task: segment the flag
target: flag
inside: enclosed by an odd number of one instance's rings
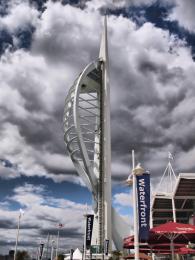
[[[74,249],[70,249],[70,260],[74,259],[73,258]]]
[[[172,160],[173,160],[173,157],[171,153],[169,151],[168,154],[168,158]]]
[[[44,246],[44,243],[40,243],[39,255],[39,259],[42,259]]]
[[[65,226],[61,223],[59,223],[58,226],[59,228],[63,228]]]
[[[20,212],[20,215],[24,215],[24,209],[23,211],[20,207],[20,211],[19,209]]]

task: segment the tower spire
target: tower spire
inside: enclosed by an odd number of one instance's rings
[[[100,231],[99,235],[100,241],[100,245],[104,245],[104,240],[107,239],[110,241],[109,250],[111,250],[112,233],[111,222],[111,161],[111,145],[110,122],[110,98],[109,75],[108,51],[107,32],[107,18],[108,17],[104,16],[104,24],[100,46],[99,59],[101,61],[101,65],[102,77],[100,91],[100,112],[101,116],[100,125],[101,132],[100,139],[100,156],[99,154],[100,162],[100,167],[99,169],[100,173],[100,177],[99,208],[99,221]]]
[[[105,62],[108,61],[108,48],[107,33],[107,17],[105,14],[104,19],[104,26],[102,34],[101,42],[100,46],[99,57],[101,59]]]

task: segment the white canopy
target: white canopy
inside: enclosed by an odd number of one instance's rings
[[[82,255],[81,251],[77,248],[73,253],[73,260],[81,260],[82,259]],[[70,259],[70,255],[68,256],[63,260],[69,260]]]

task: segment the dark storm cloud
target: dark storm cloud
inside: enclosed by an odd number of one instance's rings
[[[52,223],[56,223],[55,224],[57,223],[57,219],[56,218],[52,216],[48,216],[44,214],[39,214],[38,212],[37,217],[39,219],[40,219],[48,221]]]
[[[11,49],[13,45],[13,39],[9,32],[8,33],[5,29],[1,29],[0,32],[0,55],[4,53],[6,49]]]
[[[37,149],[42,150],[48,149],[49,151],[56,152],[64,153],[65,151],[65,146],[63,140],[63,138],[62,117],[56,118],[52,118],[52,114],[51,117],[42,121],[37,118],[38,119],[33,119],[28,121],[11,119],[13,120],[11,121],[15,123],[19,126],[19,131],[22,137],[23,136],[24,137],[27,143],[35,147],[37,147]]]
[[[29,1],[31,5],[36,6],[37,9],[42,12],[45,10],[44,6],[47,1],[48,0],[29,0]]]
[[[7,15],[8,8],[9,4],[9,1],[7,1],[1,0],[0,3],[0,15],[2,16]]]
[[[20,243],[20,247],[28,247],[37,246],[37,242],[35,241],[27,241],[21,240]],[[0,246],[13,246],[14,248],[15,244],[15,240],[11,241],[0,240]]]
[[[158,65],[152,62],[153,61],[148,61],[144,60],[140,62],[139,67],[138,69],[145,74],[145,73],[152,72],[156,73],[158,70]]]
[[[65,228],[60,229],[60,237],[67,238],[67,237],[72,238],[79,238],[84,234],[80,232],[79,233],[78,229],[74,228],[69,228],[63,227]],[[57,235],[57,228],[55,229],[41,229],[40,233],[42,236],[46,236],[48,234],[53,235]]]
[[[138,70],[146,76],[147,76],[148,73],[151,73],[155,75],[162,84],[162,87],[166,85],[169,85],[172,80],[174,83],[174,79],[181,80],[185,77],[182,69],[178,67],[171,68],[173,69],[168,68],[167,64],[160,64],[156,63],[151,60],[144,59],[142,60],[138,60]],[[159,101],[161,100],[156,100]]]
[[[78,176],[78,175],[75,170],[69,170],[67,171],[65,167],[62,166],[61,168],[60,164],[58,167],[55,167],[51,165],[50,167],[47,165],[45,165],[45,168],[47,172],[52,173],[56,175],[60,174],[64,174],[68,176],[69,175],[74,176]]]
[[[18,224],[14,221],[8,220],[1,220],[0,223],[0,229],[16,229],[17,225]],[[19,228],[22,229],[36,229],[40,227],[38,225],[28,224],[24,224]]]
[[[168,140],[164,140],[164,138],[160,136],[159,128],[156,127],[152,128],[146,125],[141,125],[133,119],[133,112],[134,114],[133,108],[129,108],[129,111],[122,111],[124,110],[119,111],[112,117],[113,121],[111,125],[112,127],[112,145],[114,160],[119,156],[119,157],[129,153],[133,149],[135,149],[137,153],[142,154],[146,153],[150,148],[155,148],[162,147],[162,145],[165,145]]]
[[[0,228],[3,229],[1,228],[5,229],[3,228],[10,229],[16,228],[15,222],[14,224],[11,220],[1,220],[0,223]]]
[[[40,111],[45,111],[44,105],[39,98],[39,92],[34,93],[32,92],[28,93],[28,88],[25,87],[25,94],[21,88],[20,91],[21,94],[25,100],[25,110],[28,111],[29,115],[28,121],[20,118],[12,114],[7,110],[5,111],[4,116],[6,114],[5,121],[9,121],[18,126],[21,136],[25,138],[26,142],[32,146],[38,149],[47,149],[55,153],[65,153],[65,146],[63,140],[63,116],[64,104],[62,103],[57,109],[57,111],[45,112],[46,118],[43,120],[37,116],[38,117],[34,118],[33,117],[32,113],[37,113],[38,115]],[[33,86],[28,86],[28,82],[17,82],[16,80],[15,84],[27,86],[33,89]]]
[[[14,246],[15,245],[15,241],[10,241],[0,240],[0,245],[3,246]]]

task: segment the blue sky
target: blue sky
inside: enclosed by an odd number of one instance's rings
[[[132,223],[131,192],[125,182],[131,170],[130,150],[135,149],[137,162],[141,162],[144,167],[150,171],[153,188],[158,182],[167,163],[167,157],[169,150],[174,156],[173,166],[176,172],[195,172],[194,158],[195,154],[195,140],[194,136],[195,126],[194,115],[195,105],[195,66],[194,62],[195,42],[194,16],[195,4],[193,0],[117,0],[65,1],[12,0],[0,2],[0,73],[1,84],[0,93],[0,138],[1,142],[0,157],[0,253],[5,253],[14,248],[17,219],[20,207],[26,211],[22,219],[19,246],[27,249],[34,255],[40,240],[45,240],[49,231],[55,237],[57,232],[56,225],[61,222],[65,225],[61,233],[60,248],[63,250],[75,246],[81,247],[84,227],[83,215],[87,203],[90,211],[91,196],[77,174],[68,156],[63,139],[63,119],[64,101],[68,90],[75,78],[89,62],[97,57],[102,27],[102,17],[106,11],[108,15],[109,50],[110,58],[111,113],[112,157],[113,205],[128,222],[129,228]]]

